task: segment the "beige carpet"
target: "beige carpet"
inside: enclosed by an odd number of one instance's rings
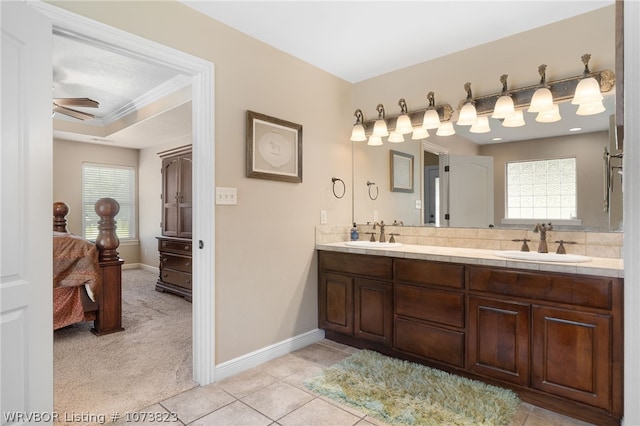
[[[70,326],[54,332],[54,409],[59,414],[61,423],[65,423],[65,416],[70,419],[79,414],[102,415],[109,421],[112,412],[117,411],[122,415],[127,412],[143,409],[157,402],[196,386],[192,378],[192,305],[179,296],[156,292],[154,288],[157,274],[140,269],[123,270],[123,332],[97,337],[90,332],[91,323],[83,323]],[[79,421],[72,424],[89,424],[93,422]]]

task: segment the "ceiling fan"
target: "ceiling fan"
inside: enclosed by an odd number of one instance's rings
[[[98,102],[89,98],[53,98],[53,112],[63,114],[81,120],[88,120],[96,117],[92,114],[69,108],[72,107],[98,108],[99,104]]]

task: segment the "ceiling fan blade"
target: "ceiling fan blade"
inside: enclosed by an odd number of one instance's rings
[[[56,104],[60,106],[88,107],[89,108],[98,108],[99,104],[98,102],[89,98],[54,98],[53,101]]]
[[[57,113],[63,114],[74,118],[82,120],[86,120],[93,119],[95,116],[91,114],[75,110],[58,105],[54,103],[53,106],[53,111]]]

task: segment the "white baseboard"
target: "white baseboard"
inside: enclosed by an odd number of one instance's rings
[[[159,272],[159,268],[157,267],[139,263],[127,263],[125,262],[122,266],[122,270],[129,269],[142,269],[146,271],[151,272],[158,274]]]
[[[215,381],[219,381],[279,357],[317,342],[323,340],[325,336],[324,330],[316,329],[308,332],[258,350],[220,364],[216,365],[215,370]]]

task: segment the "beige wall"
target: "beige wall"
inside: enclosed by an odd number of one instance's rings
[[[375,77],[355,84],[353,109],[361,108],[367,121],[377,118],[376,106],[381,102],[385,107],[387,116],[399,115],[400,109],[398,105],[399,98],[405,98],[409,111],[428,107],[427,92],[434,91],[436,104],[449,103],[455,110],[465,98],[464,84],[471,81],[474,97],[497,93],[501,90],[500,76],[507,73],[509,87],[523,87],[539,83],[537,69],[540,64],[548,64],[546,77],[549,81],[580,75],[583,69],[581,57],[584,53],[591,53],[590,69],[595,71],[604,69],[615,70],[614,4],[586,14],[432,60]],[[418,152],[420,143],[408,140],[399,144],[386,143],[377,147],[367,147],[365,142],[355,142],[354,179],[354,207],[356,219],[360,222],[369,221],[374,209],[383,212],[382,219],[394,219],[399,216],[418,218],[419,214],[414,207],[414,199],[421,198],[419,193],[399,195],[389,192],[388,177],[388,149],[394,149],[409,152]],[[445,147],[453,154],[477,154],[479,147],[457,136],[439,137],[429,130],[431,136],[425,141]],[[381,183],[379,201],[371,203],[366,194],[366,179]],[[446,43],[447,34],[433,34]],[[594,211],[602,211],[601,205]],[[600,192],[601,182],[596,185]]]
[[[53,193],[54,201],[63,201],[69,205],[70,212],[67,218],[69,232],[82,236],[82,162],[126,166],[138,168],[138,150],[90,144],[58,139],[54,139],[53,148]],[[136,241],[132,242],[121,243],[118,252],[121,258],[125,260],[125,264],[139,263],[139,245]]]
[[[215,125],[216,185],[238,188],[238,206],[216,206],[216,363],[221,363],[317,328],[317,279],[314,230],[320,219],[320,210],[327,210],[329,224],[342,225],[351,221],[351,195],[336,200],[331,189],[333,176],[343,179],[350,189],[351,152],[348,140],[353,105],[352,85],[240,33],[174,1],[142,2],[53,2],[61,7],[215,63]],[[252,110],[303,125],[303,183],[297,184],[245,178],[245,116],[246,110]],[[153,261],[147,235],[151,236],[158,220],[156,216],[145,225],[145,238],[142,248],[144,263]],[[142,152],[141,157],[141,174],[153,160],[154,152]],[[145,173],[144,180],[154,180]]]

